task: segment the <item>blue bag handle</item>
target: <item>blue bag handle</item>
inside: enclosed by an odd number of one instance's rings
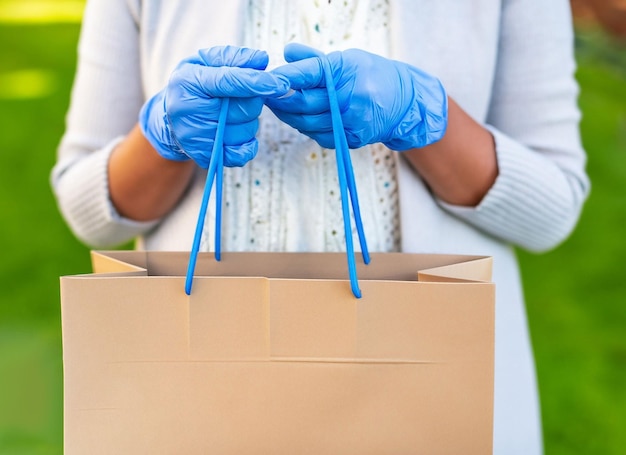
[[[215,257],[216,261],[221,261],[221,221],[223,174],[223,158],[224,154],[223,145],[223,137],[229,103],[229,98],[223,98],[221,103],[217,129],[211,155],[197,223],[187,270],[185,286],[185,291],[187,295],[191,294],[194,273],[202,235],[209,200],[212,187],[215,179],[216,193],[216,211],[215,234]]]
[[[349,276],[353,295],[358,299],[362,296],[358,282],[350,216],[350,202],[354,217],[364,263],[369,265],[370,257],[363,228],[354,174],[348,145],[338,104],[334,80],[328,59],[324,54],[317,55],[323,66],[330,106],[335,146],[340,193],[341,198]],[[217,130],[210,160],[202,199],[186,276],[185,291],[187,295],[191,294],[193,279],[209,198],[214,182],[216,187],[215,256],[216,262],[221,260],[221,227],[222,205],[223,167],[223,137],[229,102],[229,98],[222,98]]]
[[[351,203],[364,263],[369,264],[370,258],[362,224],[355,179],[348,145],[339,108],[334,80],[328,58],[323,54],[318,56],[323,66],[330,106],[335,146],[338,175],[342,207],[348,266],[352,292],[356,298],[361,298],[361,292],[358,283],[354,253],[348,196],[349,192]]]

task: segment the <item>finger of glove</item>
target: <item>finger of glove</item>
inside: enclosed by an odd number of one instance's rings
[[[333,132],[331,113],[329,112],[313,115],[292,114],[288,112],[278,111],[273,111],[274,113],[280,120],[294,128],[310,136],[311,134],[318,133]]]
[[[265,104],[273,110],[278,110],[284,112],[304,114],[319,114],[330,110],[328,94],[326,88],[315,88],[311,89],[294,91],[286,97],[272,98],[265,98]]]
[[[259,97],[254,98],[231,98],[226,115],[226,124],[234,124],[247,123],[259,117],[263,108],[263,99]],[[179,111],[179,114],[184,114],[195,118],[199,128],[202,128],[204,122],[217,122],[221,106],[221,98],[198,98],[188,112]]]
[[[336,149],[335,143],[334,136],[333,132],[320,132],[310,133],[302,132],[306,135],[317,142],[321,147],[329,149]]]
[[[224,129],[224,134],[223,143],[227,146],[239,146],[249,142],[254,139],[259,127],[259,120],[256,118],[251,121],[241,124],[227,124]]]
[[[255,137],[246,143],[234,146],[225,145],[221,153],[224,153],[224,166],[231,167],[240,167],[244,165],[249,161],[255,157],[258,150],[258,142]],[[187,155],[195,161],[197,165],[205,169],[209,167],[214,140],[211,140],[206,141],[206,146],[201,149],[188,152]]]
[[[175,135],[178,144],[185,154],[198,162],[198,157],[211,152],[217,129],[217,122],[212,121],[208,121],[203,124],[201,128],[197,125],[200,123],[197,118],[177,118],[174,124],[170,119],[171,128]]]
[[[192,63],[202,64],[206,66],[217,67],[225,66],[247,68],[259,70],[265,70],[270,60],[266,51],[227,45],[229,46],[218,46],[206,49],[200,49],[197,55],[188,59]]]
[[[284,57],[287,62],[293,62],[305,59],[316,57],[320,57],[325,56],[323,52],[312,47],[303,44],[297,43],[288,43],[284,48]]]
[[[246,123],[258,118],[262,111],[264,104],[264,99],[260,97],[256,97],[252,98],[231,98],[227,115],[227,124],[239,124]]]
[[[236,146],[224,146],[224,166],[231,167],[242,167],[256,156],[258,149],[258,142],[256,138],[246,143]]]
[[[243,98],[259,96],[265,97],[276,96],[281,96],[287,93],[289,89],[289,83],[286,78],[268,72],[245,68],[227,67],[223,66],[218,68],[192,64],[188,64],[178,68],[172,75],[168,88],[174,91],[178,90],[187,91],[190,95],[202,96],[211,98],[220,97],[236,97]]]
[[[315,140],[321,146],[325,148],[334,148],[334,135],[332,125],[332,121],[330,117],[330,113],[324,114],[325,118],[323,122],[319,120],[317,129],[304,129],[309,127],[307,121],[297,114],[286,113],[278,111],[274,113],[280,120],[296,129],[301,133]]]
[[[191,94],[184,90],[177,90],[168,99],[173,98],[173,101],[167,102],[167,111],[175,130],[178,123],[183,122],[187,124],[193,123],[201,130],[207,122],[216,122],[219,117],[220,109],[222,105],[221,98],[208,98],[204,96]],[[258,117],[263,109],[263,98],[256,97],[254,98],[232,98],[228,106],[228,111],[226,115],[226,123],[246,123]]]
[[[383,133],[388,130],[385,106],[379,106],[375,103],[367,102],[359,102],[355,106],[351,105],[350,109],[346,110],[342,117],[345,130],[345,133],[349,148],[359,148],[365,145],[379,142],[384,138]]]
[[[198,119],[194,118],[191,122],[185,119],[177,121],[177,135],[178,141],[183,150],[190,156],[206,153],[211,151],[217,132],[218,123],[214,121],[208,121],[201,126],[203,127],[198,127]],[[224,127],[223,144],[230,146],[238,146],[244,144],[253,140],[258,130],[259,124],[258,117],[245,123],[237,124],[231,124],[227,123]]]
[[[362,127],[354,130],[352,129],[346,129],[345,131],[346,141],[350,149],[356,149],[365,146],[365,145],[374,143],[378,141],[374,134],[374,130],[370,128]]]
[[[319,58],[315,57],[296,61],[278,67],[270,71],[270,73],[288,80],[291,88],[295,90],[309,89],[313,88],[326,86],[323,68]]]

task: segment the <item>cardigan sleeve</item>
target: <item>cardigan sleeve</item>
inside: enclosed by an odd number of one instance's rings
[[[581,144],[579,130],[580,113],[577,104],[578,86],[574,76],[575,66],[571,13],[567,0],[505,0],[502,7],[500,39],[497,64],[490,107],[486,126],[494,135],[499,172],[496,182],[477,207],[460,207],[438,201],[447,210],[471,224],[503,240],[532,251],[548,250],[566,239],[576,225],[590,186],[585,170],[586,156]]]
[[[107,247],[119,245],[145,232],[154,226],[156,222],[137,222],[124,218],[117,213],[109,198],[107,167],[111,151],[132,128],[137,121],[137,114],[143,102],[143,94],[140,75],[138,8],[128,0],[89,0],[85,9],[78,50],[78,65],[72,91],[70,106],[66,119],[66,129],[57,151],[57,162],[52,171],[51,182],[61,213],[72,230],[81,241],[93,247]]]

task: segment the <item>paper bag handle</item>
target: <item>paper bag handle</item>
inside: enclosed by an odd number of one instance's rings
[[[230,98],[223,98],[221,104],[215,140],[214,141],[211,155],[202,199],[187,270],[185,286],[185,291],[187,295],[191,294],[194,273],[202,235],[209,200],[212,187],[215,180],[216,192],[216,211],[215,234],[215,259],[220,262],[221,256],[221,218],[222,198],[223,176],[223,158],[224,154],[223,145],[223,138]]]
[[[325,54],[317,55],[323,66],[331,113],[340,191],[342,206],[348,265],[352,291],[356,298],[361,298],[361,293],[358,284],[350,218],[350,212],[348,202],[348,192],[350,198],[364,263],[369,264],[370,258],[362,224],[355,179],[347,140],[339,108],[335,84],[329,61]]]
[[[335,146],[338,175],[343,217],[349,275],[352,292],[356,298],[361,298],[361,293],[358,283],[350,217],[350,203],[351,203],[364,263],[369,264],[370,258],[362,223],[354,174],[348,145],[339,108],[334,80],[327,56],[321,53],[317,56],[322,64],[329,99]],[[211,190],[214,182],[216,189],[215,260],[220,261],[221,257],[221,223],[222,201],[223,171],[223,137],[229,103],[229,98],[223,98],[220,110],[219,119],[208,170],[186,276],[185,291],[187,295],[191,294],[194,273]]]

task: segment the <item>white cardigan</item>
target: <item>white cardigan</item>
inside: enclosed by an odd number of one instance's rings
[[[589,187],[579,135],[578,89],[574,76],[573,38],[569,6],[567,0],[436,0],[390,0],[391,57],[416,65],[441,79],[449,94],[474,118],[494,133],[500,176],[478,207],[451,206],[435,199],[418,175],[400,159],[399,182],[403,252],[464,253],[494,256],[494,278],[497,288],[496,327],[496,368],[494,453],[531,455],[543,452],[535,375],[518,270],[513,245],[539,252],[553,247],[565,239],[576,224]],[[141,236],[144,248],[164,250],[189,250],[204,180],[201,170],[181,204],[162,220],[142,224],[119,217],[108,199],[107,162],[111,150],[137,121],[137,114],[145,99],[162,88],[176,63],[201,47],[243,43],[242,20],[247,1],[187,0],[183,2],[152,0],[88,0],[79,47],[79,62],[65,134],[58,150],[58,161],[52,173],[52,183],[60,209],[79,239],[95,247],[111,246]]]

